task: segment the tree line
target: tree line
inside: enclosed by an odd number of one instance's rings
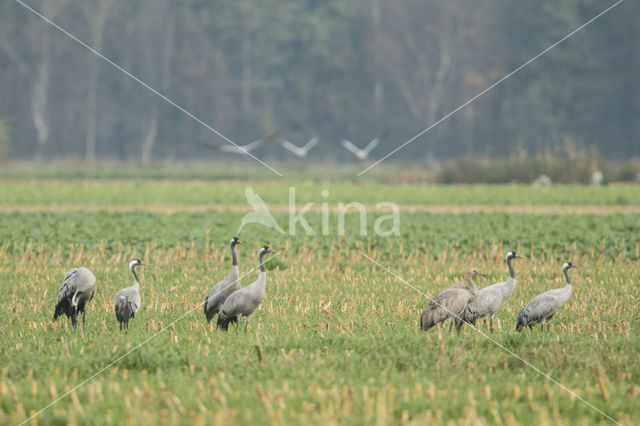
[[[346,138],[361,146],[376,136],[386,134],[372,156],[379,158],[499,80],[612,4],[601,0],[518,2],[502,0],[400,0],[392,2],[377,0],[216,0],[139,0],[31,0],[28,5],[239,145],[270,134],[301,144],[317,135],[321,140],[308,157],[321,161],[350,161],[339,141]],[[225,141],[16,2],[6,1],[0,7],[0,157],[41,161],[57,158],[124,160],[143,162],[228,157],[207,146]],[[394,155],[391,160],[425,162],[460,156],[505,157],[520,152],[554,155],[566,152],[568,146],[615,159],[637,156],[640,152],[640,90],[637,83],[640,67],[640,4],[626,1],[516,73]],[[272,140],[255,152],[260,158],[286,160],[291,156]]]

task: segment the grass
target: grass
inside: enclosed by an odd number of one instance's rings
[[[0,402],[1,422],[18,422],[192,309],[184,318],[39,417],[37,423],[54,424],[59,422],[140,423],[256,422],[293,423],[355,423],[419,421],[502,422],[584,421],[604,424],[606,419],[468,328],[459,335],[440,330],[418,331],[418,312],[429,301],[353,251],[337,252],[321,262],[312,250],[293,257],[283,252],[280,266],[270,271],[267,295],[247,333],[232,331],[228,335],[207,326],[200,307],[204,293],[229,269],[222,246],[202,257],[187,248],[146,252],[144,260],[154,264],[142,274],[143,307],[126,335],[118,332],[112,308],[112,295],[131,280],[126,269],[126,255],[101,256],[87,253],[67,258],[34,259],[16,253],[2,258],[2,281],[8,284],[3,295]],[[516,292],[497,316],[497,330],[492,337],[615,418],[631,424],[640,420],[637,401],[640,396],[640,342],[636,327],[638,297],[632,282],[637,278],[636,265],[603,261],[591,264],[584,258],[575,261],[586,267],[574,275],[575,295],[556,319],[550,333],[512,331],[516,312],[537,292],[562,285],[559,265],[531,260],[516,265],[520,278]],[[507,271],[500,256],[433,259],[418,255],[386,264],[429,296],[460,279],[461,271],[472,264],[489,275],[480,286],[503,279]],[[87,330],[74,332],[66,321],[50,321],[58,282],[70,263],[88,265],[97,275],[100,289],[89,310]],[[242,254],[243,273],[252,263]],[[256,275],[255,271],[244,279],[246,284]]]
[[[610,423],[606,418],[468,327],[458,334],[439,329],[418,331],[419,313],[433,295],[461,279],[465,268],[475,267],[489,276],[477,281],[480,287],[505,279],[507,272],[502,255],[512,246],[529,258],[515,264],[518,277],[516,292],[497,315],[492,339],[520,356],[623,424],[640,424],[640,346],[638,306],[639,214],[581,215],[402,213],[400,235],[390,238],[356,235],[357,215],[348,215],[345,237],[284,236],[250,224],[240,236],[247,243],[238,250],[244,286],[256,277],[257,248],[266,241],[282,252],[270,262],[266,297],[246,332],[231,330],[227,335],[206,324],[201,304],[206,293],[230,268],[227,240],[239,225],[243,213],[229,212],[56,212],[0,213],[0,306],[0,424],[19,423],[151,336],[158,335],[34,419],[39,424],[90,423],[244,424],[249,423],[300,424],[465,423],[469,424]],[[561,262],[569,258],[584,268],[573,271],[574,295],[554,320],[550,332],[514,332],[516,313],[538,292],[563,285]],[[86,330],[73,331],[67,320],[51,321],[58,287],[66,270],[77,265],[89,266],[98,278],[98,292],[89,307]],[[126,261],[136,256],[153,265],[141,272],[142,307],[126,334],[119,332],[112,305],[114,292],[131,283]],[[42,200],[37,192],[14,202],[41,204],[77,197],[76,188],[93,182],[49,182]],[[184,197],[193,196],[196,203],[221,202],[212,188],[186,195],[198,182],[169,182],[174,187],[157,202],[188,203]],[[86,192],[103,205],[129,203],[129,187],[106,181]],[[436,191],[455,193],[462,204],[477,192],[507,190],[511,187],[434,187]],[[335,201],[356,193],[372,202],[380,195],[374,189],[337,185]],[[422,295],[358,254],[361,249],[426,294]],[[141,180],[138,194],[148,203],[164,185]],[[2,184],[3,197],[33,183],[19,180]],[[590,187],[553,188],[548,193],[553,200]],[[589,205],[605,205],[612,196],[607,191],[590,194]],[[397,187],[388,193],[402,200],[413,188]],[[321,214],[308,215],[312,228],[320,229]],[[310,193],[320,193],[321,186],[309,184]],[[281,189],[265,190],[267,200]],[[286,224],[286,215],[277,212],[276,219]],[[430,202],[418,195],[413,204]]]
[[[265,202],[272,204],[288,204],[290,187],[295,187],[295,202],[300,203],[313,202],[317,204],[357,201],[366,204],[390,201],[402,205],[580,205],[615,206],[640,205],[640,193],[638,185],[624,184],[597,186],[556,185],[552,188],[529,185],[400,185],[371,182],[318,182],[291,179],[276,181],[253,181],[248,184],[244,181],[185,181],[167,180],[163,181],[143,180],[11,180],[0,182],[0,200],[7,205],[25,205],[36,204],[42,206],[71,205],[78,209],[95,206],[106,208],[115,205],[125,205],[143,207],[148,204],[192,206],[197,205],[247,205],[244,190],[249,184]],[[324,189],[330,191],[326,197],[321,194]]]

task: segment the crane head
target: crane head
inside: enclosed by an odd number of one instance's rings
[[[511,259],[520,258],[524,258],[524,257],[520,255],[513,251],[509,251],[506,256],[506,259],[507,261]]]
[[[144,263],[139,259],[135,258],[129,261],[129,269],[133,270],[132,269],[137,266],[148,266],[148,265]]]
[[[234,246],[243,244],[241,240],[237,237],[233,237],[231,240],[231,247],[235,247]]]
[[[480,272],[474,268],[470,268],[467,272],[469,275],[474,276],[486,276],[485,274]]]
[[[577,268],[579,267],[573,264],[569,261],[567,262],[565,262],[563,266],[563,271],[565,271],[572,268]]]
[[[269,246],[265,245],[261,248],[260,253],[260,254],[273,253],[275,253]]]

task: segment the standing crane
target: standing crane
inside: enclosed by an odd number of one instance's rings
[[[509,270],[509,278],[504,282],[497,283],[482,289],[479,293],[477,298],[466,306],[459,317],[456,320],[456,326],[458,330],[462,327],[463,322],[474,324],[477,318],[483,318],[486,326],[486,320],[490,319],[490,330],[493,331],[493,316],[502,306],[507,299],[512,296],[515,289],[516,279],[514,270],[511,261],[516,258],[524,258],[513,251],[509,251],[506,256],[506,260]]]
[[[85,315],[88,302],[94,297],[97,285],[97,281],[93,273],[86,267],[73,268],[65,274],[63,281],[60,287],[54,314],[53,320],[56,320],[60,315],[64,314],[70,319],[75,330],[76,329],[78,313],[82,313],[83,330],[85,325]]]
[[[141,298],[139,289],[140,285],[135,269],[138,266],[149,266],[138,259],[132,259],[129,263],[129,269],[132,274],[134,279],[134,283],[132,286],[122,289],[116,293],[114,301],[114,307],[117,319],[122,330],[124,325],[125,330],[128,330],[128,323],[131,318],[134,318],[141,305]]]
[[[222,307],[218,316],[217,322],[217,326],[227,332],[229,322],[236,323],[236,328],[239,320],[242,316],[246,317],[245,333],[251,317],[256,308],[259,306],[265,294],[265,288],[267,279],[267,275],[264,260],[265,253],[275,253],[266,245],[260,249],[259,255],[260,267],[260,272],[257,280],[251,284],[233,293],[227,298]]]
[[[540,324],[543,331],[545,323],[546,325],[549,332],[550,322],[564,304],[566,304],[570,298],[572,293],[572,283],[568,273],[569,269],[578,267],[569,262],[565,262],[562,269],[566,279],[566,285],[562,288],[549,290],[535,297],[519,312],[516,323],[516,330],[519,331],[524,327],[532,328],[534,324]]]
[[[451,327],[453,318],[458,316],[468,303],[476,298],[478,294],[478,288],[472,278],[479,275],[484,275],[474,269],[468,269],[465,275],[468,287],[463,284],[456,284],[440,293],[431,300],[428,306],[424,308],[420,320],[420,329],[427,330],[438,323],[449,321]]]
[[[227,276],[214,286],[206,297],[204,304],[204,312],[208,323],[220,310],[220,309],[228,297],[234,292],[240,289],[240,279],[236,254],[235,249],[236,245],[243,244],[237,237],[233,237],[230,244],[232,256],[232,266],[231,271]]]

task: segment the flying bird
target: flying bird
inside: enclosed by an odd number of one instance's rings
[[[578,267],[569,262],[565,262],[562,269],[566,279],[566,285],[562,288],[547,291],[535,297],[519,312],[516,323],[516,330],[520,332],[523,327],[533,328],[533,325],[540,324],[542,329],[544,329],[544,324],[547,324],[547,331],[549,330],[550,322],[562,307],[570,299],[572,292],[572,283],[568,273],[569,269]]]
[[[232,256],[232,268],[230,273],[222,280],[213,287],[205,299],[204,306],[204,311],[208,324],[216,314],[217,314],[229,295],[241,288],[240,281],[237,259],[235,249],[236,245],[243,244],[237,237],[233,237],[230,244]]]
[[[218,147],[223,152],[241,155],[249,155],[250,152],[263,144],[263,139],[259,139],[244,145],[234,145],[228,144],[222,145]]]
[[[354,154],[358,159],[362,161],[367,159],[370,153],[379,143],[379,138],[375,138],[365,147],[361,149],[348,140],[342,140],[342,145],[348,150]]]
[[[75,330],[77,323],[77,317],[78,313],[82,313],[83,330],[85,325],[85,317],[87,304],[94,297],[96,289],[97,283],[95,276],[88,268],[82,267],[72,269],[65,274],[63,281],[60,287],[53,319],[56,320],[60,315],[64,314],[70,319]]]
[[[306,157],[311,148],[316,145],[319,140],[318,137],[315,137],[310,140],[303,146],[299,147],[290,142],[286,140],[281,140],[280,143],[283,147],[291,152],[298,157],[302,158]]]
[[[256,223],[271,228],[273,228],[284,234],[285,232],[278,224],[275,219],[271,214],[266,204],[257,193],[255,193],[251,187],[245,187],[245,194],[247,201],[255,211],[247,213],[242,219],[240,226],[236,233],[238,235],[244,226],[251,223]]]

